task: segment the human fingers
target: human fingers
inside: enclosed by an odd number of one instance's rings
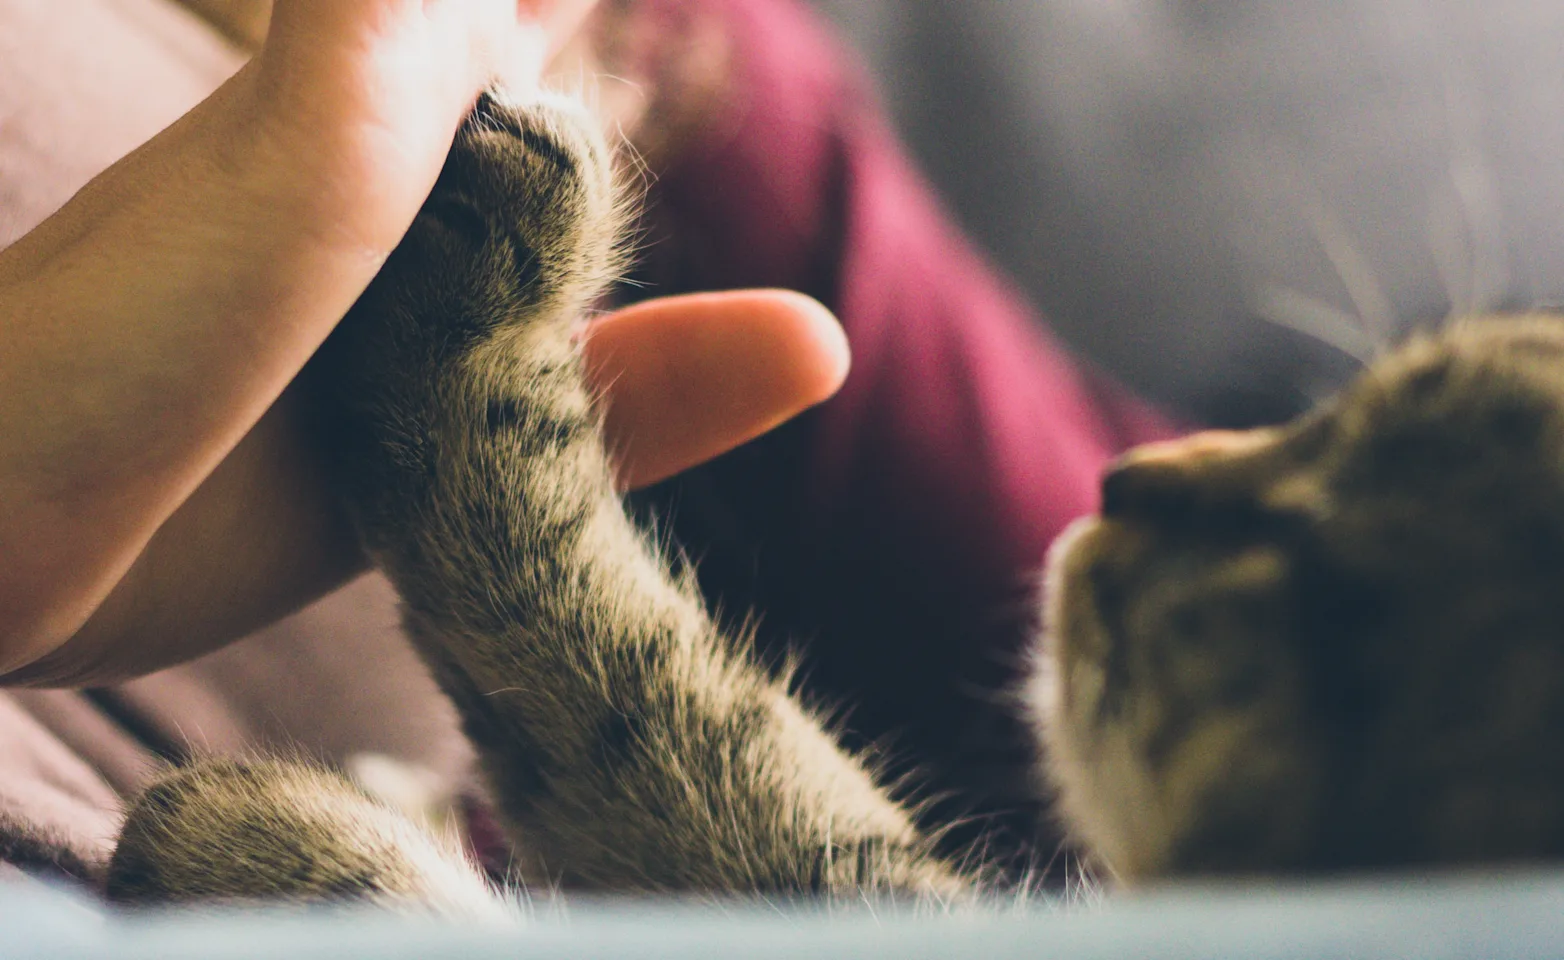
[[[618,460],[621,487],[628,489],[649,485],[720,454],[771,429],[834,394],[845,378],[851,360],[845,335],[833,315],[815,300],[789,291],[759,290],[691,295],[653,300],[598,319],[588,328],[584,344],[588,375],[605,397],[607,439]]]
[[[337,231],[371,251],[387,251],[400,237],[442,166],[456,129],[482,88],[496,80],[522,99],[536,87],[549,59],[578,32],[596,0],[277,0],[267,41],[253,63],[253,127],[266,150],[292,178],[314,181],[324,205],[336,206]]]

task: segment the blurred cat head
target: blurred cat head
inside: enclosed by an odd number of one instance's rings
[[[1029,694],[1063,817],[1107,866],[1127,880],[1167,875],[1302,872],[1547,859],[1564,855],[1564,392],[1564,320],[1535,316],[1461,323],[1438,337],[1417,339],[1373,367],[1332,403],[1285,427],[1242,433],[1212,433],[1132,451],[1103,480],[1101,516],[1078,522],[1054,547],[1047,576],[1045,624]]]

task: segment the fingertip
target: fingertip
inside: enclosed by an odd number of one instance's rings
[[[799,400],[809,406],[823,402],[835,394],[845,382],[851,367],[851,349],[844,329],[833,312],[818,300],[801,292],[786,290],[765,290],[754,293],[759,301],[771,301],[778,311],[775,322],[793,327],[784,336],[785,342],[793,345],[799,365]]]
[[[705,364],[725,366],[726,379],[742,373],[756,377],[752,385],[769,399],[786,402],[795,413],[828,399],[842,386],[851,368],[851,351],[845,331],[832,311],[816,299],[796,291],[780,289],[757,289],[691,294],[653,299],[597,319],[589,329],[589,337],[608,336],[602,352],[621,352],[612,346],[623,342],[664,354],[663,371],[691,374]]]
[[[621,456],[621,481],[627,488],[649,484],[716,456],[770,430],[829,398],[842,386],[851,362],[845,333],[832,313],[815,299],[787,290],[752,290],[665,298],[636,305],[593,322],[584,347],[590,378],[605,391],[608,439]]]

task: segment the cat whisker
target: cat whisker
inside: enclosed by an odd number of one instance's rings
[[[1491,311],[1502,301],[1509,282],[1500,208],[1493,173],[1481,141],[1482,117],[1472,78],[1455,76],[1456,63],[1450,58],[1443,59],[1446,128],[1450,144],[1448,175],[1451,194],[1431,197],[1428,218],[1430,252],[1449,300],[1451,316],[1465,316]]]
[[[1357,246],[1348,228],[1322,200],[1317,198],[1303,205],[1304,216],[1322,252],[1330,262],[1351,303],[1364,338],[1373,348],[1367,359],[1372,359],[1383,353],[1394,340],[1397,326],[1393,303],[1368,259]]]
[[[1262,289],[1252,306],[1255,316],[1273,325],[1294,331],[1326,345],[1353,359],[1361,367],[1370,364],[1383,347],[1356,317],[1295,289],[1280,287],[1267,287]]]
[[[485,697],[493,697],[513,693],[520,693],[525,692],[523,687],[516,686],[508,686],[495,689],[481,694]]]

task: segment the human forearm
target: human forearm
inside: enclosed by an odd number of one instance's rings
[[[364,561],[319,475],[316,459],[305,443],[296,419],[303,414],[291,390],[264,416],[231,453],[159,529],[83,625],[59,649],[4,677],[4,683],[38,686],[108,685],[157,670],[223,646],[303,607],[364,569]]]

